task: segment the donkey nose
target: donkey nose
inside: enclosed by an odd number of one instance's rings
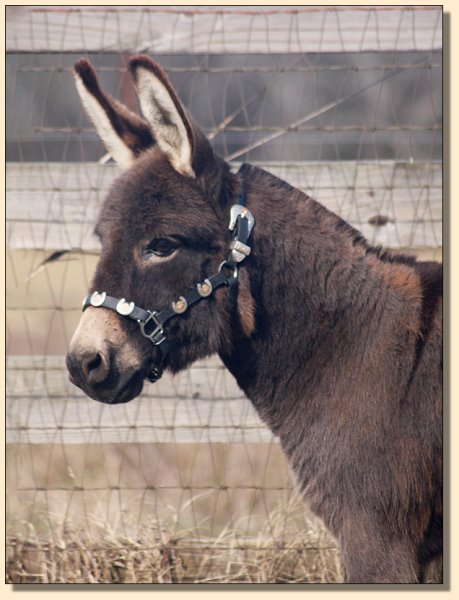
[[[91,387],[97,384],[103,383],[108,377],[110,372],[110,361],[108,353],[101,350],[88,349],[78,352],[74,350],[69,352],[66,362],[70,373],[75,383],[81,387]]]
[[[92,385],[103,382],[108,377],[109,371],[108,357],[99,352],[86,352],[81,358],[81,368],[84,376],[89,384]]]

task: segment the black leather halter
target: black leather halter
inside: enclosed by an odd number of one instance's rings
[[[250,254],[251,248],[246,245],[255,222],[253,215],[246,206],[246,201],[242,175],[249,166],[244,164],[240,169],[240,190],[236,204],[231,206],[229,229],[234,232],[228,257],[221,263],[217,273],[207,278],[186,295],[180,297],[170,305],[158,311],[152,311],[144,309],[122,298],[116,298],[108,295],[104,292],[94,291],[85,298],[83,304],[83,312],[87,307],[102,308],[107,308],[122,316],[137,322],[143,336],[160,349],[161,353],[159,364],[153,366],[147,376],[148,380],[155,382],[162,376],[165,359],[171,347],[164,331],[165,324],[173,318],[186,312],[190,307],[204,299],[210,297],[218,288],[226,286],[231,287],[238,283],[238,265]]]

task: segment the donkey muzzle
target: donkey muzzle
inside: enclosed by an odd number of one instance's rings
[[[127,402],[140,394],[143,386],[144,373],[142,357],[139,352],[130,342],[115,314],[107,310],[87,310],[83,315],[71,341],[66,360],[71,382],[80,388],[93,399],[110,404]]]

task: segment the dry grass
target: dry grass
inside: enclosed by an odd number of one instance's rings
[[[285,526],[285,512],[280,510],[270,518],[269,529],[272,535],[275,526],[274,536],[267,537],[265,530],[256,538],[243,538],[231,531],[225,531],[216,539],[193,537],[193,532],[184,532],[179,536],[171,534],[157,522],[144,527],[142,536],[136,539],[116,537],[101,529],[99,538],[91,537],[78,530],[67,530],[53,540],[40,540],[30,526],[26,535],[8,536],[6,573],[7,583],[326,583],[342,581],[342,571],[337,550],[323,529],[313,524],[302,540],[291,538]]]
[[[277,445],[207,444],[112,445],[68,446],[57,444],[50,446],[9,446],[7,454],[7,581],[11,583],[255,583],[334,582],[343,580],[337,548],[321,523],[305,511],[303,504],[291,489],[285,461]],[[114,482],[125,489],[109,489]],[[165,482],[171,488],[159,489]]]

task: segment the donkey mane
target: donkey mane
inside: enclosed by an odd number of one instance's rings
[[[328,218],[334,217],[334,226],[337,231],[340,231],[347,235],[351,241],[353,246],[359,245],[364,249],[367,254],[373,255],[384,262],[404,264],[412,266],[420,263],[416,257],[387,249],[381,245],[375,246],[369,243],[359,230],[354,227],[338,215],[334,213],[305,193],[304,198],[305,204],[308,200],[315,202],[317,213],[321,213]],[[257,182],[261,184],[265,183],[273,190],[289,193],[296,189],[286,182],[262,168],[249,165],[251,174],[257,178]]]

